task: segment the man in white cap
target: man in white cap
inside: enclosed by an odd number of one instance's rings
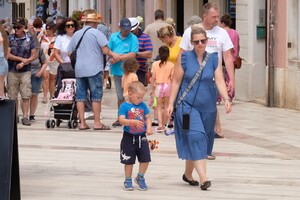
[[[76,93],[77,109],[79,113],[80,121],[81,123],[78,130],[84,130],[89,129],[84,118],[84,114],[85,108],[83,103],[87,101],[88,89],[90,92],[90,98],[92,102],[92,106],[94,114],[94,130],[110,130],[110,128],[102,123],[100,120],[101,102],[103,94],[102,80],[103,66],[103,54],[110,56],[117,57],[108,47],[108,41],[104,35],[98,30],[97,31],[97,26],[101,21],[96,13],[90,13],[83,16],[82,20],[85,26],[80,30],[75,33],[72,38],[68,47],[68,52],[70,53],[74,51],[81,37],[83,36],[82,40],[77,51],[77,58],[75,67],[76,85]]]
[[[152,54],[153,48],[151,40],[148,34],[142,32],[142,31],[139,26],[140,23],[138,19],[134,17],[129,18],[129,19],[131,23],[131,32],[135,35],[137,36],[139,43],[139,51],[136,57],[136,61],[137,60],[139,64],[139,68],[136,72],[137,76],[138,76],[138,80],[144,84],[144,86],[147,86],[148,85],[148,81],[146,75],[149,69],[148,70],[148,66],[149,68],[147,60],[148,59],[152,57]]]

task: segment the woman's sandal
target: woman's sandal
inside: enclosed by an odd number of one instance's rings
[[[201,190],[207,190],[211,185],[211,181],[206,181],[200,185]]]
[[[110,127],[103,124],[102,125],[102,126],[98,128],[94,128],[94,130],[111,130]]]
[[[163,127],[157,127],[156,132],[165,132],[165,128]]]
[[[199,186],[199,182],[194,180],[189,180],[185,175],[184,173],[182,177],[183,181],[184,181],[188,183],[190,184],[188,185],[195,186]]]

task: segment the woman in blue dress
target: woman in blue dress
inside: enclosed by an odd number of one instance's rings
[[[231,112],[231,103],[227,91],[223,76],[222,67],[217,53],[208,54],[205,50],[207,43],[207,39],[205,30],[198,26],[193,26],[191,33],[191,42],[194,47],[194,50],[188,52],[184,52],[178,59],[175,68],[168,111],[169,116],[173,112],[173,108],[188,86],[205,59],[207,61],[199,77],[190,90],[179,105],[174,114],[175,120],[175,133],[176,145],[179,158],[186,160],[188,166],[194,166],[199,176],[201,189],[205,190],[211,186],[211,184],[206,175],[207,142],[209,137],[214,137],[214,127],[216,116],[216,95],[215,84],[224,100],[226,113]],[[187,177],[184,172],[182,179],[192,185],[199,185],[199,182],[194,180],[192,177]]]

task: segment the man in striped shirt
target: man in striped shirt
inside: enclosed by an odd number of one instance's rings
[[[141,28],[139,26],[140,23],[138,19],[133,17],[129,18],[129,21],[130,19],[132,29],[131,30],[132,33],[137,36],[139,43],[139,51],[136,57],[137,60],[139,64],[139,68],[136,73],[140,82],[141,82],[146,86],[148,85],[148,81],[146,76],[148,69],[148,64],[147,59],[151,58],[152,56],[153,46],[150,38],[149,35],[146,34],[142,32]]]

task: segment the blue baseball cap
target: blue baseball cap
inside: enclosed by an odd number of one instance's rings
[[[121,19],[121,20],[119,25],[122,30],[131,30],[132,26],[131,28],[131,23],[129,19],[128,18],[125,18]]]

